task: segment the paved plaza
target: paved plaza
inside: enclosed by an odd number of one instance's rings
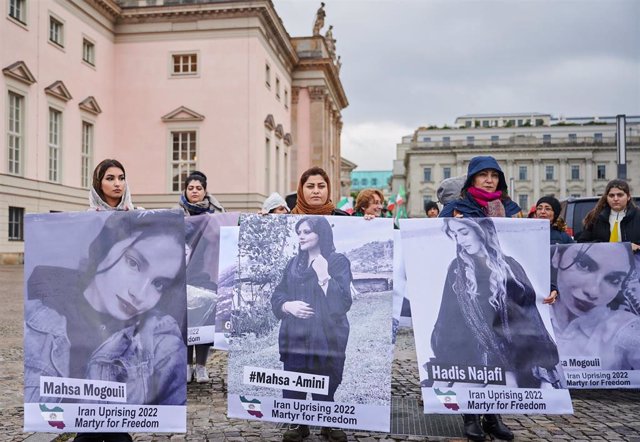
[[[623,441],[640,442],[640,390],[584,390],[572,392],[575,415],[505,415],[504,419],[514,431],[517,441]],[[0,441],[21,441],[36,442],[63,441],[71,438],[67,435],[41,434],[22,433],[23,407],[22,382],[23,282],[21,266],[0,266]],[[223,441],[236,442],[279,441],[282,430],[277,424],[226,418],[226,352],[215,351],[209,361],[210,382],[203,384],[190,384],[188,388],[188,432],[184,434],[134,434],[134,441]],[[461,441],[461,420],[456,416],[426,416],[421,413],[419,384],[412,332],[404,329],[399,335],[393,367],[392,390],[393,397],[392,434],[358,431],[349,433],[349,440],[362,442],[407,440],[412,441]],[[309,442],[324,441],[317,429],[313,429]]]

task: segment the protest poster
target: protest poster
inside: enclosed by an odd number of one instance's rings
[[[560,295],[552,307],[552,320],[562,363],[569,388],[584,389],[640,388],[640,282],[638,278],[638,254],[634,257],[630,243],[583,243],[552,246],[551,270],[552,282],[556,284]]]
[[[399,230],[394,230],[394,245],[393,268],[393,279],[394,283],[393,290],[393,341],[395,342],[397,331],[399,327],[406,328],[411,328],[411,314],[410,303],[407,298],[405,265],[403,259],[401,237]]]
[[[93,212],[25,215],[24,400],[24,430],[40,432],[186,432],[186,318],[184,218],[181,211],[156,210],[151,211]]]
[[[187,341],[188,345],[213,344],[214,348],[222,349],[226,348],[222,333],[218,335],[220,343],[216,344],[216,324],[219,289],[219,256],[221,248],[221,229],[225,226],[237,226],[240,213],[207,213],[196,216],[185,217],[185,234],[187,266],[186,270],[187,286],[187,318],[188,334]]]
[[[239,258],[238,255],[238,248],[239,226],[225,226],[220,228],[220,245],[218,299],[218,307],[216,313],[216,339],[215,349],[228,350],[228,341],[231,331],[231,320],[233,312],[238,310],[238,291],[237,287]]]
[[[248,215],[241,218],[239,244],[239,310],[233,315],[229,354],[228,417],[265,420],[276,422],[380,431],[389,431],[392,348],[391,340],[392,310],[393,231],[390,219],[365,220],[361,218],[283,215],[261,216]]]
[[[572,413],[572,405],[552,331],[549,308],[541,302],[550,293],[549,274],[549,221],[502,218],[440,218],[431,219],[401,220],[401,232],[412,311],[414,332],[425,413],[460,413],[559,414]]]

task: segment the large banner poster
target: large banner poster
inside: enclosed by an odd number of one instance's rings
[[[24,394],[24,430],[42,432],[186,432],[186,346],[185,239],[184,218],[181,211],[153,211],[99,212],[36,214],[25,216]]]
[[[220,228],[220,239],[218,301],[218,306],[216,314],[216,343],[215,348],[223,350],[228,350],[228,341],[231,331],[232,314],[239,311],[238,307],[240,300],[238,293],[238,267],[239,261],[238,250],[239,230],[238,226],[226,226]]]
[[[407,298],[406,281],[406,274],[402,251],[401,235],[399,230],[394,230],[394,246],[393,269],[393,279],[394,283],[393,290],[393,339],[395,344],[395,338],[399,327],[408,328],[412,327],[411,318],[411,312],[409,299]]]
[[[240,213],[217,213],[186,217],[185,222],[185,234],[187,267],[186,271],[187,279],[187,300],[188,334],[187,343],[190,345],[214,343],[214,348],[226,349],[227,345],[223,336],[224,322],[217,327],[216,322],[219,291],[219,255],[221,247],[221,230],[223,226],[237,226]],[[220,332],[216,340],[216,332],[219,327]]]
[[[579,389],[640,388],[640,285],[638,269],[639,255],[632,253],[630,243],[584,243],[553,246],[551,262],[552,281],[557,285],[559,296],[552,309],[553,326],[569,387]]]
[[[572,413],[572,405],[553,335],[548,306],[541,303],[549,293],[549,221],[496,218],[445,218],[438,219],[401,220],[401,230],[419,368],[425,413],[458,413],[559,414]]]
[[[228,413],[230,417],[354,429],[390,431],[391,366],[393,351],[391,340],[392,310],[393,228],[390,219],[366,220],[362,218],[282,215],[262,216],[250,215],[241,219],[239,248],[240,254],[238,311],[233,315],[228,367],[229,378]]]

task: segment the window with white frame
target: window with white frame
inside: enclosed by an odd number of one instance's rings
[[[447,148],[450,144],[450,138],[449,136],[445,136],[442,138],[442,142],[443,146],[447,146]]]
[[[580,166],[575,164],[570,166],[571,180],[579,180],[580,178]]]
[[[276,75],[276,79],[275,90],[276,98],[280,99],[280,80]]]
[[[528,194],[519,194],[518,199],[518,205],[525,211],[527,211],[529,204],[528,200],[529,196]]]
[[[602,164],[598,164],[597,167],[597,179],[600,180],[606,180],[606,165]]]
[[[81,168],[81,186],[87,188],[91,186],[91,168],[93,153],[94,125],[88,122],[84,121],[82,123]]]
[[[83,52],[82,57],[83,61],[84,61],[92,66],[95,66],[95,44],[84,37],[83,42]]]
[[[431,182],[432,180],[432,171],[431,167],[427,167],[423,168],[423,181],[427,182]]]
[[[271,69],[269,64],[267,62],[265,65],[265,83],[268,88],[270,88],[271,82]]]
[[[289,97],[289,93],[287,88],[285,88],[284,91],[284,104],[285,108],[288,108]]]
[[[50,15],[49,20],[49,41],[61,47],[64,47],[64,40],[63,31],[64,27],[62,22]]]
[[[362,186],[368,186],[368,179],[366,178],[362,178],[361,182]]]
[[[602,144],[603,142],[603,133],[594,133],[594,143],[597,144]]]
[[[23,232],[24,208],[9,206],[8,233],[8,239],[11,241],[23,241],[24,237]]]
[[[61,140],[62,126],[62,113],[55,109],[49,107],[49,119],[48,142],[48,180],[54,182],[58,182],[60,177]]]
[[[9,16],[23,24],[26,24],[26,0],[9,0]]]
[[[24,138],[24,97],[16,93],[10,91],[8,94],[8,102],[9,102],[7,127],[8,153],[8,173],[19,175],[22,173],[22,161]]]
[[[451,177],[451,167],[443,167],[443,179],[447,179]]]
[[[551,145],[551,134],[543,134],[543,145]]]
[[[171,165],[172,181],[172,191],[176,192],[183,191],[182,186],[184,181],[191,172],[195,170],[196,166],[197,138],[196,131],[171,131],[172,151],[172,161]]]
[[[499,145],[499,136],[497,135],[492,135],[491,138],[491,144],[492,146],[496,146]]]
[[[522,181],[527,180],[528,180],[528,167],[525,165],[520,165],[518,171],[518,179]]]
[[[552,165],[546,165],[545,168],[545,180],[554,180],[555,171],[555,167]]]
[[[180,54],[172,54],[172,76],[192,76],[198,74],[198,53],[182,53]]]
[[[577,134],[575,133],[569,133],[568,135],[570,145],[571,144],[577,144]]]
[[[467,146],[471,147],[474,146],[475,142],[475,137],[473,136],[466,136]]]

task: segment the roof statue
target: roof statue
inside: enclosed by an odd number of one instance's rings
[[[325,3],[321,1],[321,7],[317,10],[316,14],[316,18],[313,27],[313,36],[320,36],[320,32],[324,25],[324,21],[326,14],[324,9]]]
[[[336,39],[333,38],[333,32],[332,34],[333,25],[330,25],[325,35],[325,41],[331,58],[335,58],[335,52],[336,46],[335,48]]]

